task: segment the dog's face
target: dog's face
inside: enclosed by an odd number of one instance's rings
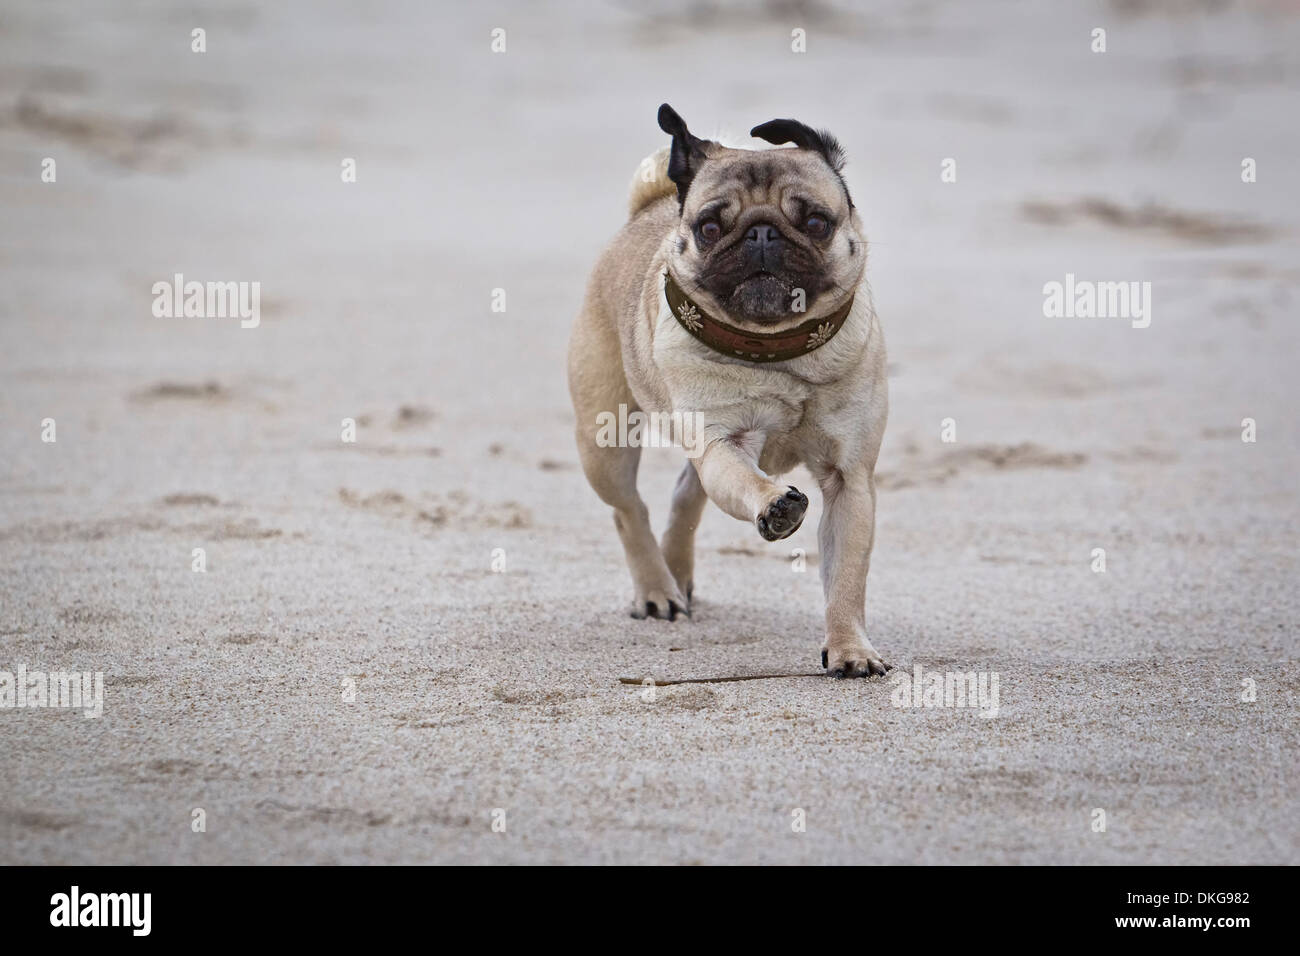
[[[840,173],[844,158],[835,139],[792,120],[774,120],[754,128],[750,134],[776,144],[795,143],[799,149],[748,150],[727,148],[692,136],[679,116],[666,103],[659,111],[659,125],[673,137],[668,176],[677,186],[681,215],[676,242],[669,256],[669,268],[685,291],[706,310],[742,323],[770,327],[832,312],[851,296],[864,274],[866,251],[860,223]]]

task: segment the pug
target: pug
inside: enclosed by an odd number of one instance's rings
[[[750,135],[781,148],[739,149],[696,137],[670,105],[663,104],[657,121],[672,143],[643,162],[630,192],[628,221],[597,262],[572,332],[567,364],[580,458],[588,482],[612,511],[634,584],[633,618],[689,617],[694,590],[694,535],[707,501],[752,526],[763,541],[779,541],[798,531],[809,503],[805,493],[776,479],[802,462],[820,487],[823,510],[818,533],[826,616],[821,665],[835,677],[883,676],[889,668],[867,637],[864,595],[874,537],[875,467],[887,417],[886,352],[864,274],[868,252],[861,221],[843,177],[844,153],[834,137],[798,121],[778,118],[755,127]],[[636,482],[642,441],[614,440],[601,423],[614,414],[649,413],[680,433],[684,420],[696,423],[661,542],[656,540]]]

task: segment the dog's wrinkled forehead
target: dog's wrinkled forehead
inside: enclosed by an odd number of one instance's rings
[[[683,214],[687,216],[705,206],[721,201],[734,202],[741,208],[757,205],[780,205],[792,197],[835,213],[847,213],[850,203],[848,195],[837,173],[817,154],[797,149],[744,150],[716,147],[701,164],[684,199]]]
[[[688,204],[695,208],[727,191],[744,206],[751,202],[780,203],[783,193],[796,184],[817,194],[813,198],[829,210],[851,210],[853,204],[841,174],[845,160],[843,151],[834,136],[792,119],[771,120],[753,128],[751,135],[778,146],[793,144],[796,148],[752,151],[728,148],[693,135],[680,116],[666,103],[659,108],[658,123],[672,138],[667,174],[677,189],[679,204],[685,215]]]

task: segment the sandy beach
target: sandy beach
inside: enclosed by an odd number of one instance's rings
[[[1300,11],[1284,3],[662,4],[321,4],[7,3],[0,15],[0,671],[103,673],[102,716],[55,707],[0,707],[0,863],[606,863],[1271,864],[1300,862],[1297,684],[1300,234],[1296,224]],[[667,143],[654,118],[668,100],[700,135],[731,136],[779,115],[830,128],[848,150],[847,178],[871,243],[868,276],[889,347],[891,400],[866,613],[873,643],[899,671],[997,674],[999,709],[897,706],[892,683],[821,677],[816,495],[802,530],[773,545],[711,505],[699,530],[694,620],[632,621],[630,583],[609,514],[580,473],[563,367],[567,337],[593,261],[624,219],[627,184],[642,157]],[[1147,320],[1045,316],[1044,285],[1067,280],[1150,283]],[[156,315],[154,285],[185,280],[259,283],[259,319]],[[661,532],[681,451],[655,448],[643,455],[640,488]]]

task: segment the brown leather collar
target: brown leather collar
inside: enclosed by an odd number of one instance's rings
[[[682,290],[670,274],[665,272],[665,296],[671,310],[681,326],[696,339],[718,352],[750,362],[763,363],[786,361],[808,353],[826,344],[839,330],[847,318],[854,300],[852,296],[841,308],[829,316],[811,320],[787,331],[776,333],[762,333],[746,331],[718,321],[699,308]]]

